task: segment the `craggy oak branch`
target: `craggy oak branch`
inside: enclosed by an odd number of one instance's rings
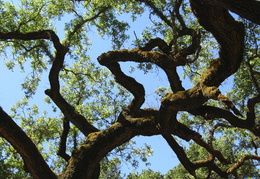
[[[136,0],[146,4],[163,21],[172,28],[175,39],[168,44],[162,39],[158,38],[152,39],[142,47],[130,50],[121,50],[104,53],[98,57],[99,63],[107,67],[115,77],[116,82],[124,87],[133,94],[133,99],[129,105],[123,109],[116,122],[105,130],[100,130],[95,127],[82,115],[77,112],[73,106],[66,101],[60,93],[59,73],[63,68],[65,57],[69,49],[66,45],[61,43],[55,32],[48,30],[25,33],[16,32],[0,33],[0,39],[11,39],[28,40],[47,39],[51,40],[56,51],[49,75],[50,89],[44,91],[61,110],[65,118],[59,153],[68,163],[63,172],[57,175],[52,172],[32,142],[2,109],[0,111],[1,115],[0,122],[0,135],[10,142],[22,156],[29,171],[34,178],[98,178],[100,170],[99,162],[112,150],[138,135],[150,136],[155,135],[162,135],[183,165],[192,175],[196,176],[195,170],[201,167],[207,167],[223,178],[227,178],[230,174],[234,174],[237,169],[248,159],[260,160],[259,156],[255,155],[245,156],[231,166],[228,170],[224,171],[214,163],[214,159],[218,159],[223,165],[232,164],[221,153],[213,148],[211,143],[205,142],[199,133],[191,129],[177,120],[177,111],[187,111],[192,114],[202,116],[207,120],[213,120],[220,117],[226,120],[233,126],[249,130],[256,136],[260,136],[260,129],[255,124],[255,115],[254,108],[260,101],[260,96],[248,100],[248,110],[245,121],[235,115],[242,115],[227,97],[223,96],[218,88],[223,81],[237,71],[243,59],[244,43],[244,28],[242,23],[234,20],[227,10],[229,9],[257,23],[258,19],[251,16],[245,16],[246,11],[241,11],[231,7],[228,1],[211,1],[189,0],[193,12],[202,27],[213,34],[219,44],[219,57],[213,60],[206,72],[202,76],[200,80],[193,88],[185,90],[177,73],[177,67],[194,61],[187,60],[187,56],[193,54],[199,55],[200,48],[200,34],[194,30],[187,27],[179,14],[180,0],[172,10],[172,19],[168,19],[150,0]],[[155,64],[166,72],[172,91],[162,98],[160,109],[140,109],[145,99],[145,88],[133,78],[124,74],[120,67],[121,61],[129,61],[145,63],[149,62]],[[187,141],[192,140],[207,150],[209,157],[205,160],[191,162],[182,147],[178,144],[173,135],[177,136]],[[74,124],[86,137],[86,142],[73,152],[71,156],[65,153],[66,139],[69,128],[68,121]],[[192,42],[189,47],[177,51],[173,46],[177,38],[186,35],[192,36]],[[210,99],[219,100],[230,111],[210,106],[202,105]],[[179,29],[174,25],[175,16],[182,25]],[[153,51],[153,47],[158,47],[161,52]],[[29,147],[23,146],[21,142],[27,143]],[[75,28],[81,28],[81,24]],[[250,5],[254,4],[250,0]],[[108,8],[104,8],[101,13]],[[29,155],[30,151],[34,155]]]

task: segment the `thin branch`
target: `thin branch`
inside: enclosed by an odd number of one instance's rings
[[[260,138],[258,137],[255,138],[251,140],[252,145],[254,148],[254,155],[258,156],[258,152],[257,151],[258,147],[256,143],[255,144],[255,140],[258,140]]]
[[[209,155],[209,158],[206,160],[197,161],[193,163],[189,160],[185,152],[182,147],[181,147],[171,135],[163,134],[163,136],[164,138],[175,153],[183,166],[188,170],[190,174],[194,176],[196,179],[196,175],[195,170],[202,167],[206,167],[210,169],[215,171],[218,175],[224,178],[227,178],[228,174],[220,169],[218,166],[213,163],[214,157],[214,155]]]
[[[77,72],[76,72],[70,69],[63,67],[63,69],[65,72],[69,72],[76,76],[77,78],[78,75],[87,76],[88,78],[92,78],[90,79],[94,81],[97,82],[90,74],[86,73],[79,72],[81,73]]]
[[[185,22],[180,14],[179,10],[181,5],[183,2],[183,0],[176,0],[176,2],[174,6],[174,11],[176,16],[182,27],[182,29],[186,29],[187,27],[185,23]]]
[[[153,4],[154,3],[149,0],[138,0],[136,1],[143,2],[147,5],[147,6],[151,8],[154,13],[163,21],[168,25],[171,27],[172,26],[172,22],[170,22],[166,16]]]
[[[67,161],[71,158],[70,157],[66,152],[66,142],[70,128],[69,121],[68,121],[65,119],[63,119],[63,129],[62,133],[60,137],[59,148],[57,154],[63,158],[63,159]]]
[[[260,95],[260,87],[259,80],[256,76],[255,74],[257,74],[253,69],[252,65],[250,64],[250,60],[254,59],[256,57],[253,57],[249,59],[246,61],[246,63],[249,68],[250,75],[253,83],[259,95]],[[260,56],[257,57],[260,58]]]
[[[65,39],[65,44],[67,44],[68,46],[68,44],[75,33],[76,33],[83,27],[85,23],[92,21],[97,18],[103,13],[109,9],[111,7],[105,7],[103,8],[95,15],[89,18],[83,19],[82,17],[82,21],[76,25],[75,24],[74,28],[69,34],[66,40]]]
[[[220,151],[214,149],[211,145],[206,143],[202,138],[200,134],[192,130],[185,125],[179,122],[175,124],[176,126],[174,131],[172,131],[174,134],[178,136],[178,133],[184,133],[186,136],[186,138],[190,138],[191,139],[199,145],[207,150],[209,153],[218,158],[221,163],[226,164],[230,164],[231,162],[224,157]],[[176,129],[177,129],[178,129],[177,132]],[[176,132],[175,134],[175,130]]]
[[[222,118],[227,120],[232,126],[237,127],[244,129],[247,129],[257,136],[260,136],[260,129],[254,126],[254,121],[254,117],[250,115],[253,115],[252,110],[255,110],[251,107],[250,107],[251,109],[247,115],[248,117],[246,118],[249,118],[250,116],[250,120],[248,119],[247,120],[241,119],[230,112],[226,110],[217,107],[209,106],[202,106],[194,110],[189,111],[190,113],[195,115],[199,115],[203,117],[208,120],[214,120],[212,119]],[[253,121],[250,121],[252,118],[253,120]]]
[[[55,58],[51,52],[49,48],[48,50],[48,46],[44,43],[43,42],[42,46],[41,46],[46,55],[50,58],[51,62],[53,62]]]
[[[196,179],[196,175],[195,171],[198,167],[189,160],[184,150],[176,141],[171,135],[164,134],[162,135],[167,142],[169,146],[170,146],[177,156],[180,162],[181,162],[185,169],[187,169],[191,175],[193,175]]]
[[[32,21],[37,18],[40,14],[43,8],[46,4],[43,4],[38,10],[37,14],[35,16],[30,18],[26,21],[19,24],[18,29],[15,31],[20,31],[20,28],[24,25],[25,25],[31,21]]]

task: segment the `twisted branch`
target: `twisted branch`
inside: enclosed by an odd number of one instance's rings
[[[60,43],[60,41],[58,37],[55,33],[51,31],[50,33],[54,46],[56,50],[55,57],[49,74],[50,88],[45,91],[46,94],[50,97],[63,113],[66,118],[71,121],[74,125],[78,127],[81,132],[86,136],[90,133],[92,132],[99,131],[95,127],[90,124],[85,117],[76,112],[73,106],[68,103],[61,95],[60,92],[59,73],[63,66],[65,56],[69,49],[67,47]]]

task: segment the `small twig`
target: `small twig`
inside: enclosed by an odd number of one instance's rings
[[[137,37],[136,33],[137,32],[133,31],[134,35],[135,36],[138,48],[141,48],[140,41]]]

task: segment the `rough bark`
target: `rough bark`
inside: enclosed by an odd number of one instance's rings
[[[89,134],[85,143],[75,151],[74,151],[72,156],[69,161],[65,171],[58,177],[64,179],[71,178],[93,178],[94,175],[96,175],[95,171],[99,164],[99,161],[109,153],[112,150],[116,147],[128,141],[133,137],[137,135],[155,135],[161,133],[157,126],[156,120],[153,116],[149,117],[131,118],[127,119],[128,117],[122,122],[117,122],[107,129],[97,132]],[[144,114],[147,112],[143,111],[139,114]]]
[[[117,82],[133,94],[134,98],[128,106],[124,108],[118,117],[118,121],[108,128],[100,131],[89,123],[87,119],[76,111],[74,107],[67,102],[60,93],[59,73],[64,64],[64,58],[68,51],[68,47],[61,43],[57,35],[51,30],[27,33],[12,32],[8,33],[0,33],[0,39],[14,39],[27,40],[48,39],[52,41],[56,50],[55,57],[52,57],[53,63],[49,74],[50,88],[45,92],[61,110],[67,121],[64,122],[64,131],[61,137],[61,142],[59,154],[69,162],[67,166],[57,178],[92,178],[98,178],[100,168],[99,163],[110,151],[128,141],[135,136],[140,135],[148,136],[153,135],[162,135],[184,166],[192,175],[196,175],[195,170],[201,167],[207,167],[223,178],[227,178],[229,174],[233,173],[248,159],[260,160],[257,155],[243,157],[225,172],[214,163],[214,159],[218,159],[224,165],[232,163],[221,154],[221,153],[213,148],[211,144],[204,141],[202,136],[177,120],[177,111],[187,111],[194,115],[201,115],[207,120],[214,120],[218,118],[225,118],[232,127],[237,127],[249,130],[256,136],[260,136],[260,129],[255,126],[255,105],[260,102],[260,96],[248,100],[248,109],[246,120],[239,118],[240,113],[228,98],[222,95],[218,87],[224,80],[237,71],[243,59],[244,43],[244,28],[242,23],[235,21],[228,11],[233,11],[259,24],[259,11],[255,7],[258,3],[251,1],[234,1],[210,0],[212,1],[190,0],[192,10],[201,25],[214,36],[219,44],[219,57],[213,60],[208,69],[202,76],[200,81],[192,88],[185,91],[176,70],[178,66],[182,66],[194,61],[186,59],[188,55],[194,54],[199,55],[200,47],[200,34],[194,30],[187,27],[179,12],[181,0],[176,1],[176,5],[171,13],[173,19],[167,18],[150,0],[137,0],[143,2],[176,33],[173,40],[168,44],[162,39],[158,38],[152,39],[142,47],[131,50],[110,51],[99,56],[98,60],[100,64],[106,66],[114,76]],[[165,71],[173,92],[166,94],[162,99],[160,109],[140,109],[145,99],[145,90],[142,84],[138,83],[135,79],[124,74],[121,69],[119,62],[130,61],[155,64]],[[17,150],[23,158],[30,173],[36,178],[56,178],[57,176],[51,171],[33,143],[1,108],[0,113],[0,135],[9,141]],[[206,149],[209,154],[207,159],[195,162],[191,162],[182,148],[171,135],[177,136],[187,141],[192,140],[202,147]],[[65,151],[66,145],[66,138],[69,128],[69,122],[73,123],[86,137],[85,143],[73,152],[72,156],[68,156]],[[193,42],[186,48],[177,50],[173,48],[173,44],[176,40],[185,35],[191,36]],[[230,111],[210,106],[202,105],[210,99],[219,100]],[[174,26],[175,16],[179,22],[182,28]],[[253,12],[247,12],[251,6]],[[75,32],[82,24],[74,28]],[[161,51],[152,51],[156,47]],[[104,8],[100,13],[108,9]]]

